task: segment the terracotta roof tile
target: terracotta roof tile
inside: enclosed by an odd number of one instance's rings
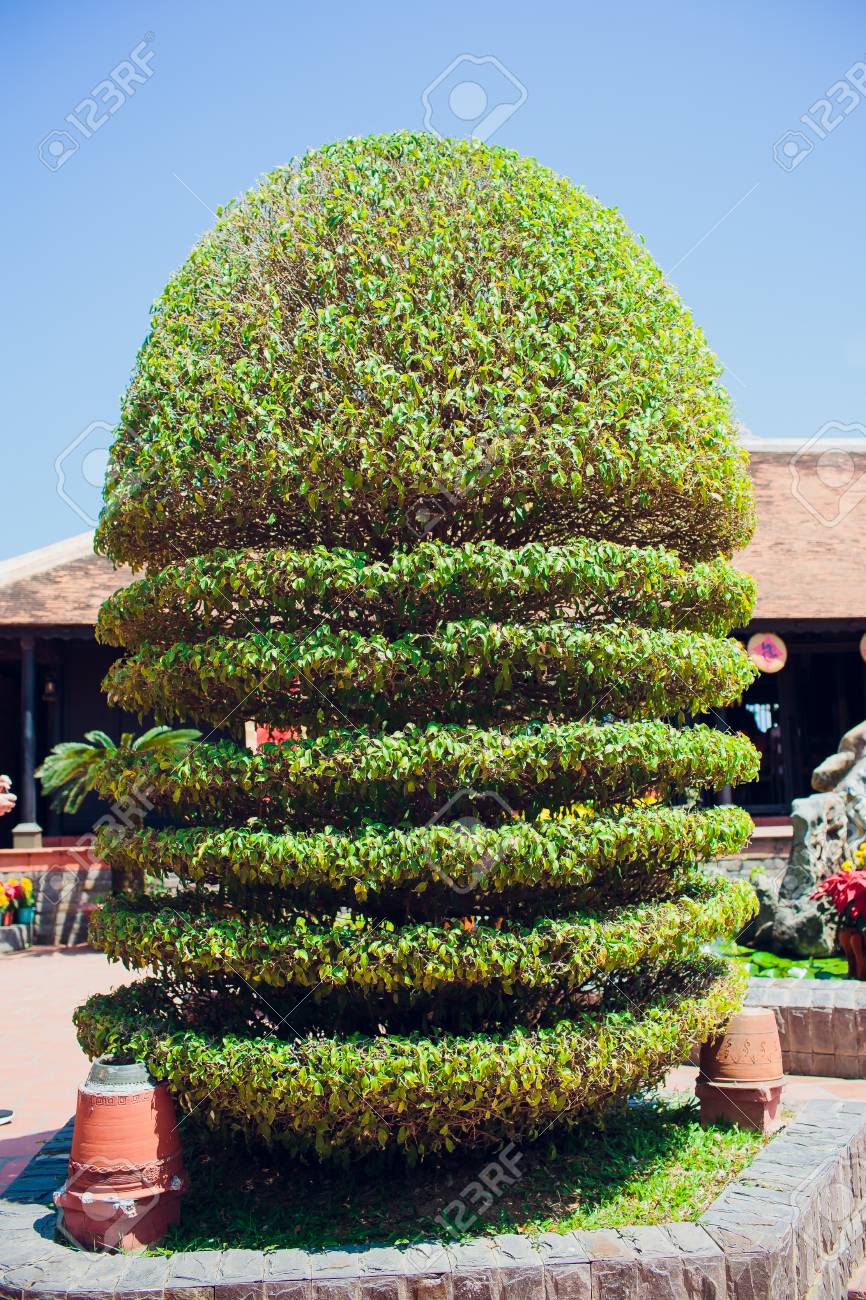
[[[758,520],[756,534],[748,548],[737,559],[737,564],[756,578],[759,590],[755,618],[765,622],[780,619],[866,619],[866,452],[839,451],[829,456],[789,451],[751,451],[751,461]]]
[[[109,560],[92,553],[92,533],[82,535],[0,563],[0,624],[21,626],[40,625],[86,626],[94,624],[99,606],[111,593],[133,581],[132,571],[126,568],[115,569]]]

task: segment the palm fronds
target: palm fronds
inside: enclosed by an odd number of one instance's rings
[[[83,741],[62,742],[55,746],[36,770],[35,775],[40,779],[44,793],[52,796],[51,804],[55,810],[72,814],[77,811],[88,794],[94,789],[100,769],[108,757],[123,749],[158,753],[169,758],[181,755],[188,746],[200,738],[201,732],[193,728],[175,729],[163,725],[153,727],[136,738],[132,733],[123,733],[118,744],[105,731],[95,730],[87,732]]]

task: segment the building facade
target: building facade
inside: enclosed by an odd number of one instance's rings
[[[0,848],[35,846],[36,835],[20,828],[38,825],[49,842],[86,833],[97,814],[95,802],[84,806],[74,818],[53,812],[39,790],[32,771],[58,740],[81,740],[86,730],[103,729],[116,739],[123,730],[140,730],[137,720],[108,705],[100,684],[117,651],[96,644],[93,628],[100,603],[115,590],[131,581],[133,574],[92,553],[92,532],[83,534],[0,563],[0,772],[9,774],[19,801],[14,814],[0,819]]]
[[[752,622],[736,634],[747,644],[752,643],[765,668],[737,707],[719,711],[726,724],[751,736],[762,754],[760,780],[733,793],[756,816],[787,815],[792,799],[809,794],[812,770],[836,748],[841,734],[866,717],[866,472],[866,438],[833,437],[832,441],[809,444],[751,440],[749,446],[758,520],[754,540],[736,562],[757,580],[758,596]],[[762,643],[772,650],[769,657],[761,655]]]

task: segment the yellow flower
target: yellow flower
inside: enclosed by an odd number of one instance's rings
[[[546,808],[541,810],[538,817],[539,822],[552,820],[559,821],[567,820],[584,821],[592,819],[595,815],[593,809],[587,804],[574,804],[568,806],[560,807],[552,812]]]

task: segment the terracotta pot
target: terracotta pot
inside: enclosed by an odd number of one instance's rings
[[[156,1084],[142,1063],[118,1066],[101,1059],[93,1063],[87,1081],[79,1091],[67,1179],[53,1197],[61,1212],[63,1230],[85,1248],[136,1250],[161,1239],[169,1227],[179,1219],[180,1196],[187,1186],[173,1102],[164,1084]]]
[[[14,913],[11,909],[3,912],[0,918],[0,924],[5,927],[13,925],[14,919]]]
[[[757,1085],[781,1085],[783,1073],[782,1053],[777,1026],[773,1010],[748,1006],[732,1016],[723,1034],[703,1045],[700,1052],[700,1080],[727,1086],[753,1088]]]
[[[839,941],[848,963],[848,977],[853,979],[866,980],[866,935],[852,928],[846,927],[840,927],[838,933]]]

